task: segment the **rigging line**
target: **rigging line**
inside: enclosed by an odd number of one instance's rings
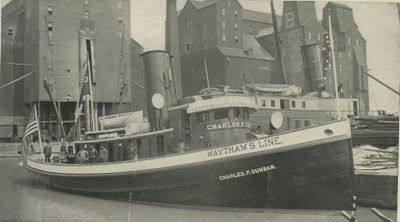
[[[29,73],[28,73],[10,82],[5,84],[5,85],[0,86],[0,90],[1,89],[8,86],[13,84],[14,83],[27,77],[30,75],[35,73],[36,72],[31,72]]]
[[[8,65],[23,66],[32,66],[33,64],[24,63],[20,63],[8,62],[3,62],[0,64]]]

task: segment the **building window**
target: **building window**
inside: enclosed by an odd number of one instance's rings
[[[226,27],[226,23],[224,22],[222,22],[222,28],[225,29]]]
[[[290,13],[286,13],[286,28],[290,28],[294,26],[294,13],[292,12],[288,12]]]
[[[350,59],[351,57],[351,50],[349,50],[348,55]]]
[[[252,25],[249,25],[249,34],[252,35],[253,35],[253,29]]]
[[[52,6],[48,6],[48,15],[53,15],[53,10]]]
[[[121,23],[122,23],[122,16],[120,16],[122,15],[118,16],[118,22]]]
[[[9,35],[13,35],[13,29],[12,28],[8,28],[7,33]]]
[[[321,40],[321,36],[319,32],[317,35],[318,40]]]
[[[189,51],[190,49],[190,44],[187,43],[186,46],[186,51]]]
[[[53,31],[53,27],[54,29],[53,24],[52,22],[48,22],[47,27],[49,32]]]
[[[342,72],[342,65],[339,65],[339,71]]]
[[[304,101],[302,101],[302,108],[306,108],[306,102]]]
[[[262,99],[261,102],[262,107],[266,107],[266,100],[264,99]]]
[[[275,107],[275,100],[271,100],[271,107]]]
[[[122,2],[118,2],[118,9],[122,9]]]
[[[87,21],[89,18],[89,11],[86,10],[84,13],[84,17]]]
[[[348,45],[352,44],[351,43],[351,39],[349,37],[348,39]]]
[[[228,6],[231,7],[231,1],[229,0],[228,2]]]
[[[226,41],[226,35],[224,34],[222,34],[222,40],[225,41]]]
[[[296,107],[296,101],[291,101],[291,105],[293,109],[294,108]]]
[[[89,4],[89,0],[84,0],[84,4],[87,5]]]
[[[222,15],[225,15],[225,9],[222,9]]]
[[[307,126],[311,126],[311,121],[309,120],[304,120],[304,126],[307,127]]]
[[[311,39],[312,35],[311,32],[308,32],[308,39]]]
[[[239,41],[239,40],[238,36],[235,36],[235,43],[238,43]]]
[[[339,58],[342,58],[342,54],[343,53],[339,52]]]
[[[123,32],[121,31],[118,32],[119,38],[122,38],[123,36]]]
[[[238,24],[236,22],[234,26],[235,30],[238,30]]]
[[[356,40],[356,44],[358,47],[359,44],[358,37]]]
[[[238,11],[236,9],[235,11],[234,14],[235,12],[234,16],[237,17],[238,15]]]

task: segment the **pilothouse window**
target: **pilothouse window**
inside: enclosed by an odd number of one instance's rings
[[[215,115],[214,113],[215,117],[213,118],[218,119],[222,119],[226,118],[226,120],[229,116],[229,112],[228,111],[230,110],[226,109],[222,109],[224,110],[219,110],[215,111]]]

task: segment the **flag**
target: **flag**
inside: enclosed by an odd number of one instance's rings
[[[28,136],[37,131],[39,131],[39,125],[38,121],[37,116],[36,106],[34,106],[29,118],[28,123],[26,127],[25,132],[23,138],[23,140]]]

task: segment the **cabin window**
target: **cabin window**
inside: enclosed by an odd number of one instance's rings
[[[296,107],[296,101],[291,101],[291,105],[293,109],[294,108]]]
[[[271,100],[271,107],[275,107],[275,100]]]
[[[201,112],[203,113],[198,113],[197,116],[197,121],[200,122],[204,122],[209,121],[209,113],[205,112]]]
[[[229,113],[228,111],[230,110],[226,109],[221,109],[223,110],[218,110],[214,112],[214,118],[217,119],[227,119],[229,117]]]
[[[280,101],[280,107],[281,109],[285,109],[285,102],[282,98]]]
[[[306,102],[304,101],[302,101],[302,108],[306,108]]]
[[[234,116],[235,118],[239,118],[239,120],[242,116],[241,113],[241,109],[239,108],[235,108],[234,111]]]
[[[266,107],[266,100],[264,99],[261,100],[262,107]]]
[[[311,121],[309,120],[304,120],[304,126],[307,127],[307,126],[311,126]]]

